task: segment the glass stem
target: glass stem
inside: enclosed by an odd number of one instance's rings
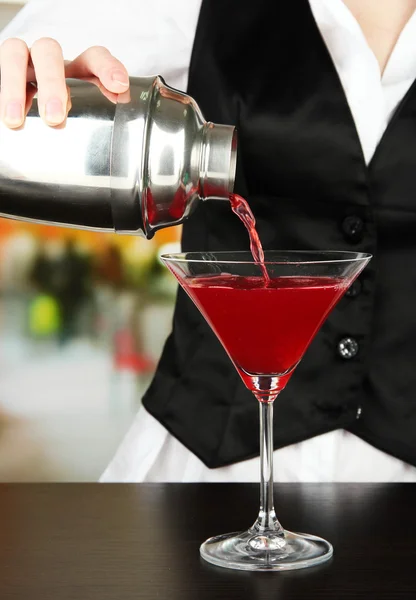
[[[260,493],[260,509],[258,517],[253,527],[259,533],[271,532],[284,534],[283,529],[276,517],[274,506],[273,475],[273,402],[264,402],[260,401],[260,466],[261,470]]]

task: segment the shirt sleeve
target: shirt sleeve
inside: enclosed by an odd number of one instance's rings
[[[187,86],[189,67],[196,28],[202,0],[30,0],[27,4],[0,34],[0,43],[11,36],[23,39],[30,47],[37,38],[44,37],[53,37],[62,45],[65,58],[71,60],[90,46],[98,45],[107,47],[113,55],[122,61],[132,76],[162,75],[169,84],[179,89],[185,90]]]

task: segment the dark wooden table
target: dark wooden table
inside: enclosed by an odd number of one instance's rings
[[[199,558],[199,543],[211,535],[248,527],[256,516],[258,491],[255,485],[208,484],[192,485],[35,484],[31,485],[0,485],[0,600],[209,600],[317,599],[322,600],[366,599],[385,600],[416,599],[416,485],[283,484],[276,488],[276,506],[280,519],[287,528],[322,535],[334,543],[335,553],[333,560],[321,567],[282,573],[246,573],[209,566]]]

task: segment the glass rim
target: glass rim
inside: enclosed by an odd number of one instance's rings
[[[368,261],[374,256],[368,253],[338,250],[330,251],[324,250],[320,251],[304,250],[264,250],[265,265],[310,265],[333,264],[341,264]],[[203,264],[216,263],[225,264],[258,265],[262,263],[252,260],[233,260],[209,259],[195,258],[206,253],[221,258],[221,255],[227,256],[232,255],[242,255],[251,256],[251,251],[245,251],[198,251],[161,254],[159,259],[168,262]],[[344,258],[305,260],[267,260],[267,255],[271,254],[306,255],[316,256],[335,255],[339,254],[344,256]]]

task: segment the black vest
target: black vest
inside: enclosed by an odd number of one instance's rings
[[[279,448],[342,427],[389,454],[416,465],[416,84],[410,89],[392,119],[370,164],[367,168],[355,127],[338,75],[315,22],[307,0],[206,0],[203,4],[192,57],[189,88],[208,120],[237,125],[239,133],[239,159],[236,191],[247,198],[257,219],[259,235],[266,249],[308,249],[355,250],[371,253],[375,256],[350,293],[339,304],[316,337],[287,386],[275,403],[275,448]],[[179,289],[172,334],[167,341],[157,372],[143,402],[147,410],[209,467],[221,466],[259,455],[257,403],[251,393],[247,391],[217,339],[186,295]],[[248,249],[247,233],[225,202],[205,202],[183,227],[183,250]],[[340,342],[346,338],[347,357],[342,357]]]

